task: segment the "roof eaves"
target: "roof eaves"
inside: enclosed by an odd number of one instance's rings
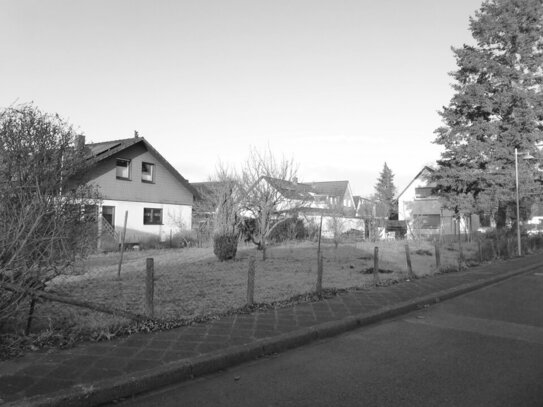
[[[395,199],[397,202],[399,199],[405,192],[413,183],[416,179],[420,177],[425,170],[429,171],[430,172],[434,172],[434,171],[431,167],[425,166],[424,166],[402,191],[402,192],[399,193]]]

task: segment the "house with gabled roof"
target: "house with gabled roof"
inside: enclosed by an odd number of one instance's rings
[[[429,181],[429,177],[434,171],[430,166],[424,166],[402,191],[398,195],[396,199],[398,206],[398,221],[406,221],[408,238],[437,235],[441,236],[446,235],[452,235],[469,231],[476,231],[479,227],[479,217],[473,214],[467,222],[463,219],[457,219],[452,211],[444,207],[439,196],[435,193],[436,183]]]
[[[331,206],[340,206],[348,215],[354,215],[356,206],[355,205],[354,199],[349,181],[344,180],[342,181],[335,181],[313,182],[310,184],[316,194],[326,197],[326,203]]]
[[[341,218],[342,227],[347,231],[354,229],[364,233],[365,225],[361,219],[355,217],[355,206],[352,192],[348,181],[304,182],[298,182],[297,177],[291,181],[281,180],[263,176],[263,180],[277,190],[285,200],[282,204],[280,210],[287,212],[293,208],[308,221],[316,224],[320,224],[320,217],[324,218],[322,235],[329,238],[333,233],[330,226],[336,218]]]
[[[99,236],[110,234],[117,243],[126,220],[126,230],[125,243],[135,244],[152,239],[166,240],[178,232],[191,229],[193,201],[198,192],[145,138],[136,136],[132,138],[85,144],[84,140],[78,144],[84,144],[90,164],[82,178],[85,183],[98,187],[102,199],[99,211],[98,222]]]

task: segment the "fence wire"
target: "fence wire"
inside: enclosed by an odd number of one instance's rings
[[[318,245],[315,241],[294,241],[268,247],[266,261],[262,260],[262,252],[241,242],[235,260],[222,262],[217,260],[211,247],[132,251],[125,252],[119,275],[120,252],[91,255],[83,261],[77,261],[68,273],[57,277],[49,283],[46,292],[65,298],[73,299],[101,307],[109,312],[97,312],[95,307],[74,306],[53,301],[41,301],[36,304],[33,317],[34,331],[68,328],[84,332],[109,332],[113,327],[126,326],[128,322],[123,313],[146,315],[146,258],[154,258],[154,320],[186,320],[223,313],[245,306],[247,299],[247,275],[250,257],[254,257],[256,266],[254,299],[256,303],[287,302],[315,291],[318,265],[317,261]],[[409,252],[413,272],[418,278],[438,272],[451,272],[498,258],[515,257],[517,248],[515,239],[477,239],[470,242],[449,242],[438,245],[440,264],[436,264],[436,244],[426,241],[360,241],[342,242],[336,247],[332,242],[323,242],[320,250],[323,256],[323,289],[363,289],[376,284],[373,273],[376,246],[378,250],[379,283],[384,285],[410,278],[405,250]],[[535,252],[543,247],[543,238],[523,239],[522,253]],[[20,326],[25,324],[25,310],[23,310]]]

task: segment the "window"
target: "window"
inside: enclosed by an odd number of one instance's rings
[[[130,160],[122,159],[117,159],[116,162],[116,177],[117,179],[121,179],[130,180]]]
[[[440,226],[441,222],[441,218],[439,214],[429,214],[427,215],[415,215],[415,223],[418,229],[438,229]]]
[[[154,171],[155,166],[154,164],[143,162],[142,165],[142,179],[141,177],[142,182],[154,183],[154,175],[155,169]]]
[[[418,199],[425,198],[429,198],[432,196],[433,188],[431,187],[421,187],[419,188],[415,188],[415,190],[416,198],[420,198]]]
[[[144,214],[143,221],[144,225],[162,225],[162,209],[150,208],[144,208]]]

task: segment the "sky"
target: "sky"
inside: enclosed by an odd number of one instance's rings
[[[448,103],[453,93],[449,73],[457,68],[451,48],[473,43],[468,20],[481,5],[479,0],[91,0],[0,0],[0,108],[31,101],[43,111],[59,114],[85,135],[88,143],[133,137],[136,129],[190,182],[207,181],[220,163],[237,168],[246,160],[251,146],[261,151],[269,148],[277,158],[293,159],[297,166],[299,181],[349,180],[354,195],[371,196],[385,161],[395,175],[394,182],[400,192],[425,165],[436,163],[442,148],[432,143],[435,129],[442,124],[438,111]]]

